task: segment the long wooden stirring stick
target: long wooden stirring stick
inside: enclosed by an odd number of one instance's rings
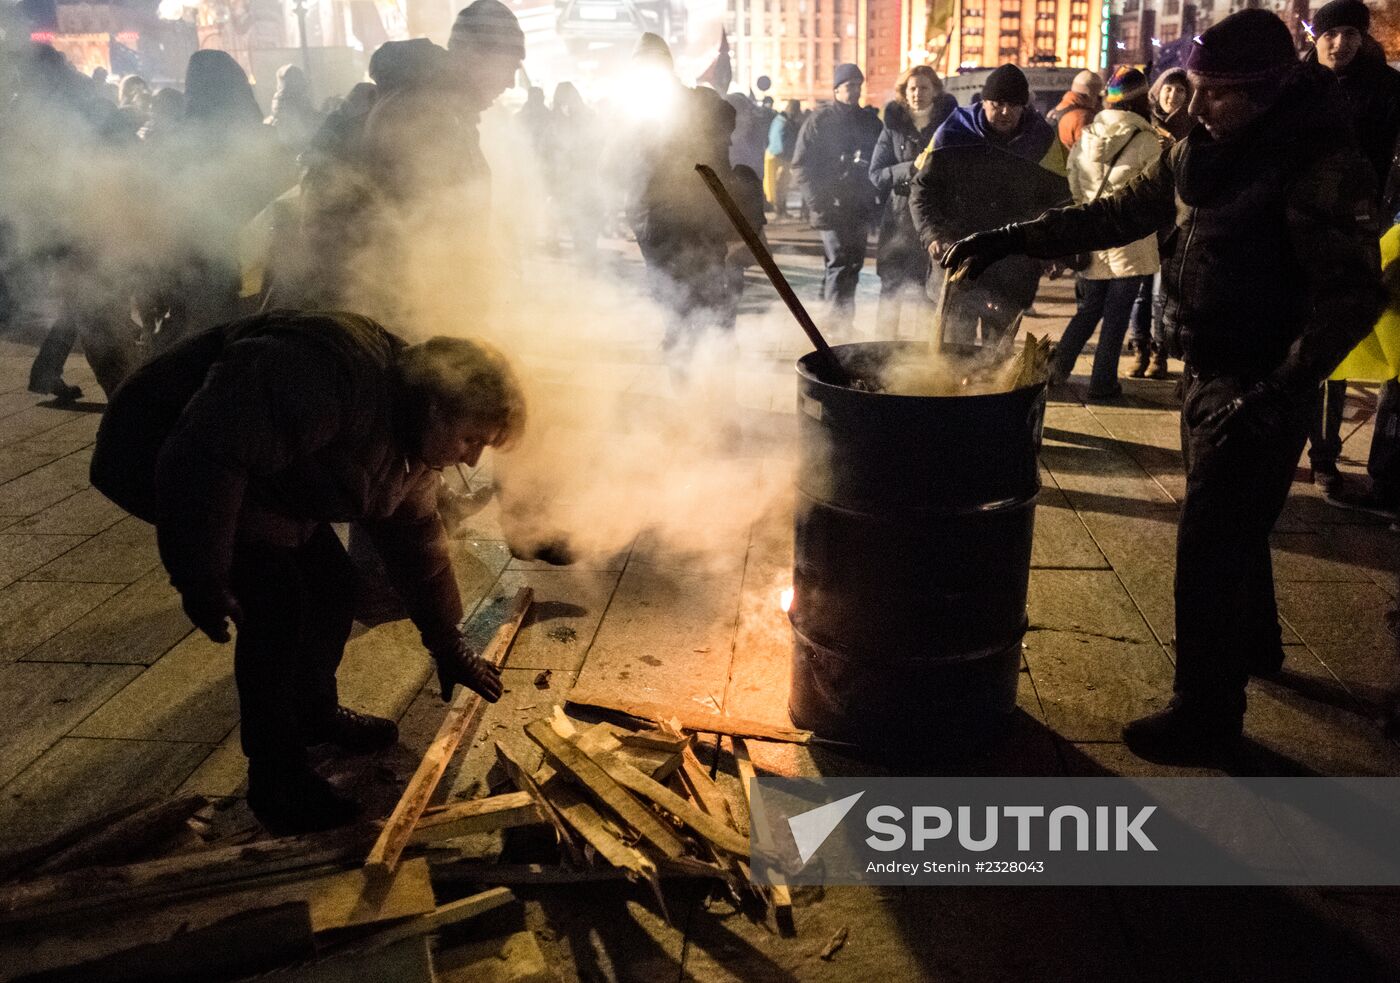
[[[742,213],[712,168],[704,164],[696,164],[696,169],[770,281],[814,346],[819,356],[819,374],[825,382],[849,387],[851,381],[849,374],[841,364],[780,270],[769,251]]]

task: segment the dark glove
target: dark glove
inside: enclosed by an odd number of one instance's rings
[[[460,636],[451,643],[432,652],[436,664],[443,702],[450,702],[456,685],[461,684],[479,694],[488,702],[493,703],[499,700],[503,691],[500,670],[476,655]]]
[[[1024,235],[1016,224],[974,234],[955,242],[944,255],[941,261],[942,267],[954,271],[953,278],[977,279],[992,264],[1009,256],[1025,252]]]
[[[230,641],[228,619],[236,625],[241,624],[242,614],[239,604],[227,587],[211,584],[188,585],[181,591],[183,608],[191,623],[213,641],[221,644]]]
[[[1293,404],[1279,384],[1265,379],[1229,401],[1203,419],[1198,427],[1206,432],[1206,439],[1218,447],[1236,436],[1252,441],[1266,439],[1286,428],[1295,409]]]

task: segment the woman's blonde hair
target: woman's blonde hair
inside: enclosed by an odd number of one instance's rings
[[[914,65],[902,72],[898,78],[895,87],[897,101],[908,109],[907,88],[911,80],[916,77],[926,77],[932,84],[936,94],[943,90],[943,83],[933,68],[927,65]]]
[[[405,349],[399,359],[400,377],[408,398],[410,411],[416,424],[422,427],[430,407],[436,407],[440,415],[454,421],[467,421],[500,431],[494,446],[509,447],[522,436],[526,422],[526,399],[513,365],[503,352],[481,340],[452,338],[439,336]]]

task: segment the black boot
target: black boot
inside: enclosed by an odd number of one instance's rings
[[[398,741],[398,729],[393,720],[359,713],[345,706],[338,706],[330,717],[303,728],[303,742],[307,745],[330,743],[343,750],[353,754],[371,753],[392,747]]]
[[[327,830],[349,824],[359,816],[362,807],[358,802],[341,794],[328,782],[315,773],[303,762],[288,763],[280,760],[250,759],[247,802],[255,817],[271,833],[278,836],[296,835]]]
[[[1166,709],[1131,722],[1122,729],[1123,740],[1130,750],[1139,757],[1152,762],[1166,764],[1214,764],[1229,756],[1242,734],[1242,713],[1195,706],[1176,696]]]

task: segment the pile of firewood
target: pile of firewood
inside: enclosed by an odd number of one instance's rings
[[[512,901],[509,885],[572,883],[625,878],[649,885],[666,915],[660,880],[668,877],[709,878],[751,912],[767,906],[781,931],[791,932],[791,902],[783,887],[760,890],[749,881],[749,843],[732,803],[694,753],[692,732],[699,729],[729,734],[744,793],[753,774],[743,734],[747,728],[665,718],[658,709],[639,727],[577,724],[556,707],[552,718],[527,724],[524,732],[543,752],[542,766],[532,769],[498,742],[497,755],[515,790],[440,806],[428,805],[457,747],[479,724],[481,702],[465,692],[454,703],[393,813],[380,829],[360,827],[314,836],[208,846],[190,832],[203,830],[212,810],[197,795],[125,809],[0,862],[0,979],[133,981],[269,979],[304,983],[346,979],[433,980],[433,935]],[[463,837],[528,826],[551,830],[559,851],[558,863],[506,863],[454,845]],[[501,665],[531,601],[524,590],[484,656]],[[490,889],[440,904],[436,892],[466,887]],[[185,852],[148,859],[164,844]],[[802,731],[775,737],[802,740]]]

